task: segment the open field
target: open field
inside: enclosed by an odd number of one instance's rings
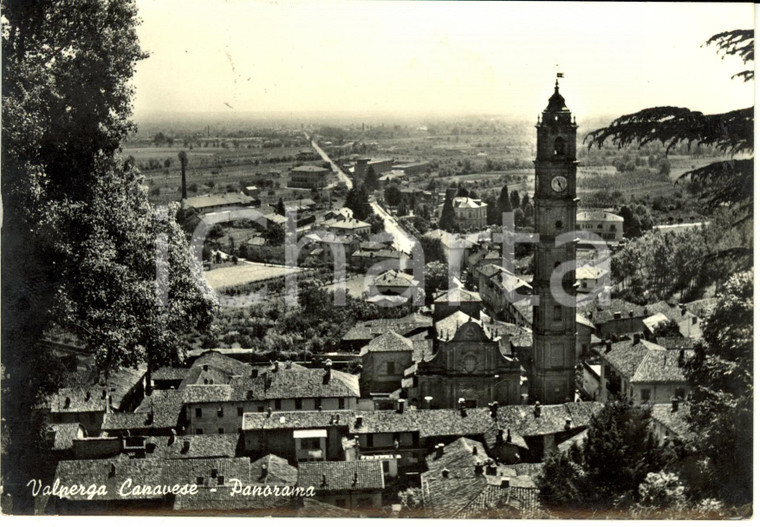
[[[251,262],[241,262],[237,265],[222,267],[204,272],[204,277],[212,288],[217,289],[238,286],[258,282],[290,274],[302,272],[304,269],[296,268],[291,268],[282,266]]]

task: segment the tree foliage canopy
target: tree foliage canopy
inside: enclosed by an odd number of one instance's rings
[[[590,147],[601,146],[607,141],[619,147],[634,145],[642,146],[652,142],[660,142],[665,145],[667,154],[674,146],[684,143],[697,146],[710,145],[731,156],[752,154],[754,146],[754,107],[745,108],[717,114],[705,114],[682,107],[662,106],[644,109],[615,119],[609,126],[590,132],[586,137]],[[753,159],[733,159],[713,163],[687,171],[678,180],[695,182],[704,189],[701,196],[708,206],[713,207],[728,204],[738,205],[741,214],[737,222],[747,221],[752,215]],[[713,35],[704,45],[717,46],[718,54],[723,58],[736,55],[745,64],[754,62],[754,30],[732,30]],[[753,70],[747,69],[733,75],[746,81],[754,79]]]

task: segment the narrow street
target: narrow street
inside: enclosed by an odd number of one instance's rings
[[[353,189],[353,182],[349,176],[344,172],[342,168],[338,165],[331,159],[329,157],[314,140],[311,139],[305,131],[304,133],[305,137],[309,140],[312,146],[317,153],[321,156],[324,161],[329,162],[332,168],[333,172],[336,172],[338,176],[346,185],[348,189]]]

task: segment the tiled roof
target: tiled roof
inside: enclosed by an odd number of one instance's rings
[[[452,201],[453,206],[456,210],[458,208],[460,209],[465,208],[476,209],[481,208],[487,205],[483,203],[480,199],[474,199],[467,197],[455,197]]]
[[[602,357],[608,362],[626,378],[629,379],[633,376],[641,363],[652,347],[663,349],[662,347],[642,339],[637,345],[631,340],[624,340],[612,344],[610,352],[603,352]]]
[[[53,424],[49,425],[50,431],[54,434],[52,450],[67,450],[73,448],[73,441],[81,436],[86,436],[86,433],[83,428],[79,423],[62,423],[58,424]]]
[[[411,275],[395,269],[386,271],[376,277],[374,282],[376,286],[393,287],[409,287],[418,285],[419,282]]]
[[[373,339],[362,351],[366,350],[369,352],[404,351],[414,351],[414,346],[411,340],[400,335],[394,331],[391,330]]]
[[[135,499],[130,496],[120,494],[119,489],[128,478],[132,479],[133,485],[142,484],[175,486],[196,484],[200,481],[199,487],[218,487],[221,476],[225,482],[235,478],[245,482],[250,481],[250,462],[248,458],[186,459],[132,459],[125,457],[106,459],[67,460],[58,462],[55,476],[60,482],[61,487],[68,487],[85,483],[106,486],[107,496],[93,496],[91,500],[119,500]],[[88,500],[88,495],[69,497],[75,500]],[[158,495],[150,499],[163,499],[163,495]]]
[[[360,323],[353,327],[343,336],[342,340],[347,341],[359,340],[360,341],[370,341],[376,334],[371,327],[367,326],[362,323]]]
[[[229,385],[189,385],[185,391],[184,403],[221,402],[225,401],[266,400],[296,398],[333,397],[360,397],[358,376],[335,370],[330,371],[329,379],[324,369],[295,368],[287,369],[278,366],[278,372],[268,371],[255,378],[245,377],[232,378]]]
[[[429,470],[422,474],[423,500],[427,514],[436,517],[459,518],[517,517],[522,510],[536,507],[537,488],[530,475],[520,474],[510,466],[495,464],[497,475],[487,475],[484,468],[480,474],[475,472],[476,463],[483,465],[492,462],[485,453],[482,443],[464,438],[460,438],[444,447],[442,456],[438,457],[437,453],[429,454],[426,459]],[[509,478],[510,484],[505,487],[501,486],[502,478]],[[530,503],[520,503],[525,499]]]
[[[191,197],[186,199],[187,206],[193,208],[204,208],[233,205],[248,205],[253,203],[254,199],[242,193],[223,193],[225,194],[204,195]]]
[[[692,338],[678,336],[678,337],[656,337],[656,343],[668,349],[694,349],[695,342]]]
[[[642,321],[649,331],[654,332],[655,330],[660,324],[668,322],[669,319],[663,313],[657,313],[646,318]]]
[[[303,498],[303,507],[298,510],[298,516],[310,518],[319,517],[336,518],[361,517],[359,511],[355,510],[351,510],[339,507],[317,500],[310,498]]]
[[[275,455],[269,454],[253,462],[251,474],[252,478],[259,484],[274,485],[295,485],[298,480],[298,470],[292,466],[284,459]]]
[[[433,356],[433,341],[428,339],[413,339],[412,342],[414,350],[412,357],[412,361],[416,363],[417,362],[428,360]]]
[[[634,312],[634,317],[642,318],[654,312],[650,310],[646,315],[643,307],[618,298],[611,298],[609,304],[603,303],[597,298],[592,302],[578,306],[578,312],[588,317],[590,321],[597,325],[607,322],[615,318],[615,313],[620,313],[621,318],[630,318],[630,312]]]
[[[479,293],[458,288],[455,288],[443,293],[434,300],[434,303],[467,302],[482,302],[482,299]]]
[[[641,362],[632,378],[629,380],[632,382],[686,382],[683,366],[679,364],[679,360],[680,350],[670,349],[668,350],[650,350]],[[684,360],[687,360],[693,356],[693,351],[684,351]]]
[[[673,411],[672,403],[658,404],[652,405],[651,414],[651,418],[665,426],[672,433],[682,438],[690,437],[691,433],[688,426],[687,417],[690,415],[691,407],[687,402],[681,402],[678,406],[678,411]]]
[[[183,410],[183,394],[181,390],[153,390],[152,394],[144,398],[134,412],[116,412],[104,414],[102,429],[108,431],[112,431],[136,429],[156,429],[175,428],[180,420]],[[149,417],[150,412],[154,413],[152,422]]]
[[[378,460],[360,460],[358,461],[331,461],[300,463],[298,467],[298,485],[304,487],[314,487],[317,493],[342,491],[381,490],[385,487],[382,462]]]
[[[151,377],[153,381],[159,380],[163,381],[178,380],[183,380],[190,370],[186,367],[178,367],[164,366],[151,373]]]
[[[111,396],[111,407],[116,409],[120,408],[125,397],[143,378],[147,369],[144,365],[138,368],[122,368],[110,374],[107,381],[93,384],[89,386],[67,387],[62,388],[48,399],[50,411],[56,413],[72,413],[105,411],[108,396]]]
[[[239,438],[238,434],[209,434],[203,435],[161,436],[146,436],[146,457],[154,459],[186,459],[209,458],[232,458],[236,456]]]

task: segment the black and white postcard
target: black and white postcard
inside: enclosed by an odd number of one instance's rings
[[[679,3],[156,0],[2,0],[2,511],[4,515],[513,519],[744,519],[753,515],[754,8],[753,4]]]

